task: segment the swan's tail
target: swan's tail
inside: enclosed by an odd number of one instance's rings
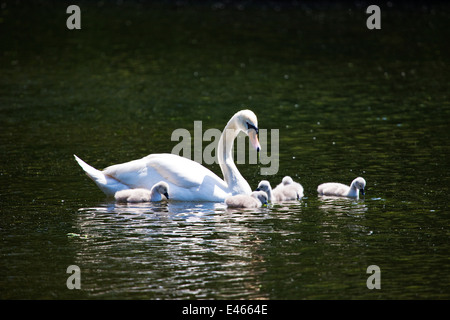
[[[102,172],[89,165],[74,154],[75,159],[88,176],[88,177],[92,179],[103,192],[107,195],[113,195],[120,190],[129,189],[129,187],[117,180],[112,177],[106,175]]]

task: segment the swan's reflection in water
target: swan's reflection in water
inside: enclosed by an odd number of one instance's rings
[[[348,253],[349,244],[354,248],[364,247],[371,228],[366,222],[369,201],[328,197],[312,197],[298,201],[275,203],[267,207],[252,209],[227,209],[224,203],[200,202],[163,202],[128,204],[106,202],[87,208],[81,208],[77,217],[77,226],[80,237],[70,237],[78,246],[75,264],[82,269],[83,288],[92,298],[195,299],[268,299],[273,288],[286,292],[291,291],[289,281],[277,281],[279,273],[292,275],[288,279],[297,279],[297,286],[307,279],[317,279],[320,268],[327,268],[337,255],[354,257],[353,252]],[[362,257],[361,252],[357,249],[357,256]],[[295,296],[297,288],[291,292]]]
[[[329,196],[318,196],[318,198],[321,204],[320,204],[319,208],[327,212],[332,212],[336,214],[349,215],[357,216],[363,214],[367,211],[367,207],[363,199],[356,199],[343,197]]]
[[[182,202],[170,201],[164,202],[129,204],[103,203],[93,207],[79,209],[78,226],[81,235],[79,239],[74,239],[80,246],[76,264],[83,270],[83,286],[92,297],[165,299],[176,298],[236,298],[263,299],[268,297],[261,293],[258,275],[264,272],[261,256],[257,253],[259,244],[256,228],[249,227],[250,223],[264,218],[268,209],[262,209],[234,212],[227,210],[225,204],[208,202]]]
[[[365,199],[356,199],[343,197],[329,196],[318,196],[319,204],[319,209],[328,214],[335,216],[335,219],[324,219],[321,224],[324,228],[323,237],[329,239],[336,239],[333,233],[339,232],[344,238],[347,234],[352,238],[347,240],[354,242],[354,241],[358,241],[356,235],[371,235],[372,231],[365,226],[364,221],[368,208],[364,200]]]

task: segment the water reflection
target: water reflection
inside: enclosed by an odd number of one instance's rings
[[[95,271],[85,282],[85,288],[94,297],[123,297],[124,295],[156,299],[161,298],[207,298],[211,297],[232,298],[268,298],[260,292],[259,274],[265,270],[261,265],[264,259],[258,253],[259,242],[257,234],[261,229],[251,227],[251,223],[264,221],[269,209],[235,211],[227,210],[223,203],[214,203],[176,202],[166,202],[125,205],[113,203],[105,203],[98,206],[80,209],[77,222],[80,238],[72,239],[80,244],[77,263],[82,269]],[[124,286],[122,290],[115,285]]]
[[[321,204],[319,207],[322,210],[329,213],[330,212],[334,213],[338,215],[351,215],[355,216],[363,214],[367,211],[367,205],[365,204],[363,199],[355,199],[342,197],[328,196],[317,196]]]
[[[227,207],[223,203],[207,202],[193,202],[175,201],[165,202],[167,201],[155,202],[129,203],[119,203],[111,201],[112,202],[101,203],[98,207],[86,208],[81,208],[78,210],[82,212],[86,211],[90,211],[102,213],[117,214],[135,214],[158,213],[164,212],[174,214],[187,214],[191,213],[214,212],[217,210],[223,210]]]
[[[351,242],[363,245],[367,242],[365,237],[373,233],[364,223],[365,214],[368,212],[368,207],[364,201],[364,199],[355,199],[342,197],[328,196],[318,196],[319,205],[319,209],[331,216],[322,220],[322,233],[323,239],[332,245],[340,245],[344,242]]]

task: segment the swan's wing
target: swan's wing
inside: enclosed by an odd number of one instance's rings
[[[153,154],[143,158],[120,164],[111,166],[103,170],[104,174],[112,177],[133,188],[141,187],[150,189],[152,186],[160,181],[166,181],[170,187],[170,195],[171,199],[184,200],[209,200],[220,201],[228,194],[227,187],[224,181],[211,171],[196,162],[186,158],[171,154]]]
[[[332,195],[339,196],[345,195],[347,194],[349,190],[349,186],[339,183],[325,183],[318,186],[318,192],[321,194],[325,195],[334,196]]]
[[[232,208],[250,208],[257,207],[257,200],[254,198],[248,195],[236,195],[226,198],[225,201],[227,207]]]
[[[277,186],[276,188],[272,190],[272,200],[275,201],[285,201],[282,188]]]
[[[285,188],[283,189],[283,193],[285,200],[296,200],[302,197],[303,197],[303,191],[301,190],[299,190],[298,186],[295,186],[291,184],[292,185],[285,185]]]
[[[293,184],[293,188],[294,188],[297,194],[300,198],[304,196],[304,189],[302,185],[300,183],[294,182]]]
[[[117,180],[109,176],[89,165],[74,154],[75,159],[85,172],[97,185],[105,194],[109,195],[113,195],[117,191],[130,188],[129,186],[124,184]]]
[[[282,183],[278,184],[275,188],[272,189],[274,190],[278,190],[278,191],[282,189],[284,185],[282,184],[284,183]]]
[[[153,154],[140,159],[128,162],[111,166],[103,170],[104,174],[114,178],[134,188],[141,187],[150,188],[159,181],[165,181],[169,183],[187,188],[195,187],[201,184],[206,175],[218,180],[222,180],[218,176],[198,163],[189,159],[175,155],[169,154]]]
[[[115,197],[116,201],[121,202],[146,202],[150,201],[151,197],[150,190],[141,188],[137,188],[135,189],[129,189],[121,190],[115,193],[114,197]]]

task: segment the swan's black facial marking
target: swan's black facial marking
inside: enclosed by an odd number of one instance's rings
[[[253,129],[256,131],[256,134],[259,134],[259,129],[252,124],[248,122],[246,122],[247,126],[247,128],[248,130]]]

